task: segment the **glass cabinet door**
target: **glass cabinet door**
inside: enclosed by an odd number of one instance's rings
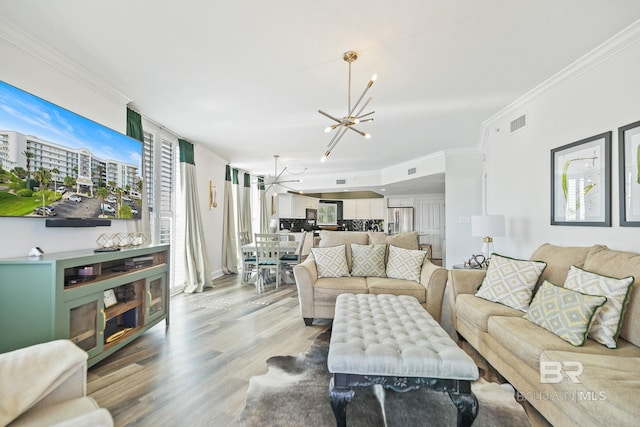
[[[69,339],[88,353],[89,357],[99,354],[102,350],[103,346],[103,335],[105,316],[102,306],[102,302],[94,296],[71,301],[66,306],[68,317]]]
[[[145,323],[152,321],[164,315],[166,311],[166,302],[165,298],[166,292],[166,274],[161,274],[159,275],[153,276],[147,279],[147,295],[146,318]]]

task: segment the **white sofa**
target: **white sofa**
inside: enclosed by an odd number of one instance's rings
[[[314,318],[334,318],[336,297],[343,293],[358,294],[362,293],[404,295],[415,296],[436,321],[440,321],[442,305],[447,278],[447,270],[430,262],[426,255],[420,271],[420,282],[384,277],[318,277],[318,271],[314,257],[312,252],[307,259],[293,268],[298,292],[301,314],[306,325],[311,325]],[[384,243],[401,248],[414,250],[418,250],[418,234],[414,232],[388,236],[383,233],[365,232],[320,231],[319,248],[346,245],[346,260],[350,271],[352,265],[350,245],[355,244],[365,245]]]
[[[69,427],[76,426],[109,427],[113,426],[113,419],[107,410],[99,407],[95,400],[86,395],[87,353],[68,340],[56,340],[0,354],[0,426],[43,426]]]

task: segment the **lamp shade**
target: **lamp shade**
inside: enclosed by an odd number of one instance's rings
[[[505,230],[504,215],[482,215],[480,216],[471,216],[471,226],[472,236],[485,237],[505,236]]]

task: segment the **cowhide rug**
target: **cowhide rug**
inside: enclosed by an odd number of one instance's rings
[[[328,397],[328,386],[330,378],[326,365],[330,336],[330,330],[319,335],[309,350],[296,356],[278,356],[267,359],[268,374],[251,377],[246,398],[245,407],[236,420],[238,426],[296,426],[335,427],[335,420]],[[356,390],[355,396],[347,406],[347,424],[354,427],[395,426],[455,426],[457,413],[454,405],[447,393],[421,389],[404,393],[398,393],[376,386]],[[514,390],[510,385],[493,383],[480,379],[472,384],[472,389],[479,402],[479,411],[473,426],[530,426],[527,416],[523,408],[514,398]]]

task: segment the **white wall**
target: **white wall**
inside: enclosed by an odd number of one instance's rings
[[[495,240],[496,251],[517,257],[529,257],[534,249],[545,242],[561,245],[581,245],[604,244],[614,249],[640,252],[640,228],[619,227],[618,147],[617,128],[640,119],[640,86],[637,81],[640,74],[640,42],[636,41],[574,76],[571,80],[550,91],[540,90],[541,95],[518,105],[487,123],[487,134],[485,150],[487,157],[487,202],[489,212],[505,214],[506,236]],[[550,226],[550,150],[606,131],[612,131],[612,227]],[[527,126],[511,134],[508,123],[523,114],[527,115]]]
[[[2,58],[2,74],[0,78],[6,82],[120,132],[126,132],[126,105],[101,94],[72,78],[55,67],[29,54],[0,38],[0,58]],[[83,228],[46,228],[44,220],[32,218],[0,218],[0,234],[1,238],[0,253],[1,258],[27,255],[30,247],[39,246],[46,252],[55,252],[96,247],[96,240],[101,233],[110,233],[127,232],[127,220],[113,220],[111,227]]]
[[[482,153],[478,151],[447,153],[446,158],[445,189],[445,213],[446,221],[445,244],[445,255],[444,266],[449,268],[457,264],[462,264],[474,254],[479,254],[482,244],[481,238],[471,236],[470,216],[482,214],[482,176],[483,172]]]

